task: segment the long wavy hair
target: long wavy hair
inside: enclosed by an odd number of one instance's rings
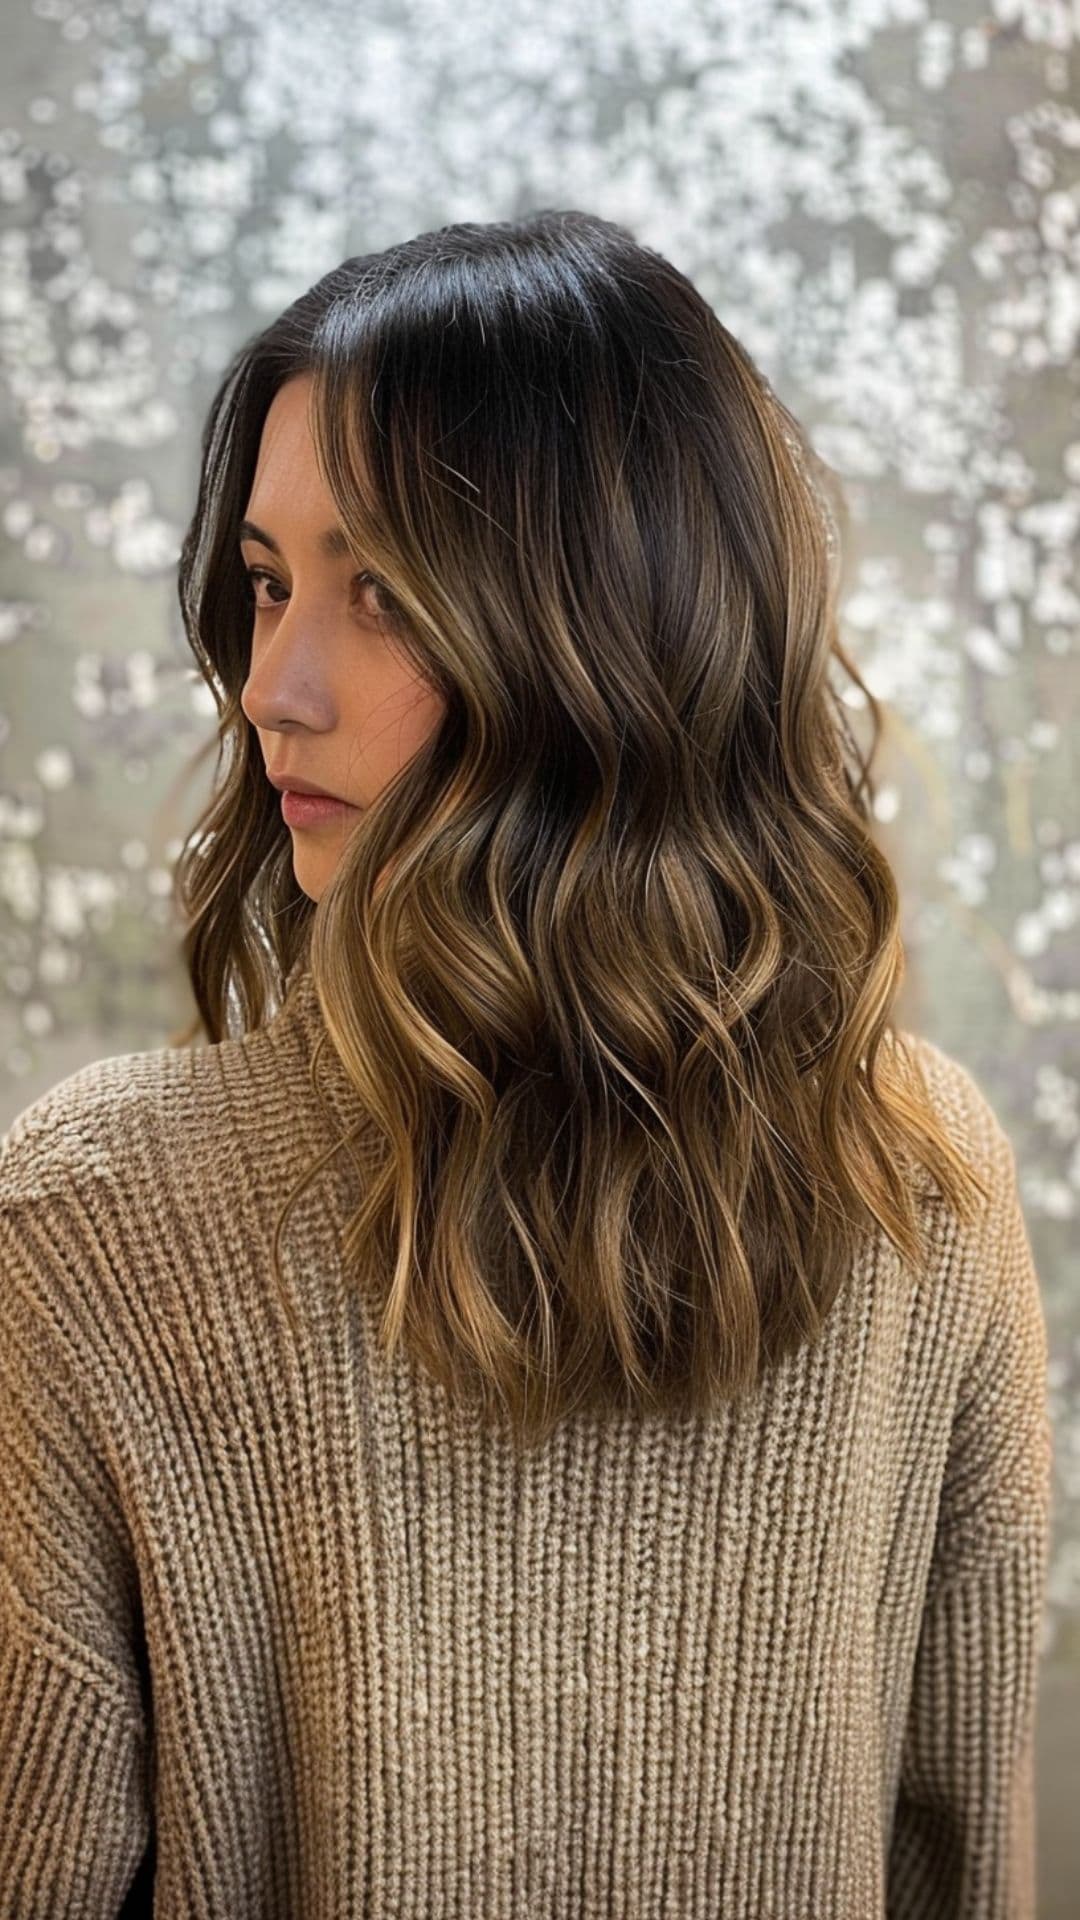
[[[382,1305],[378,1336],[388,1354],[401,1342],[456,1400],[471,1396],[526,1449],[573,1411],[645,1410],[692,1417],[753,1388],[765,1368],[814,1341],[868,1237],[883,1232],[911,1269],[924,1257],[918,1192],[925,1181],[966,1221],[989,1190],[941,1125],[916,1055],[891,1017],[904,970],[896,881],[873,835],[871,766],[883,715],[837,637],[843,492],[792,415],[687,277],[620,225],[577,211],[542,211],[512,222],[456,223],[340,264],[239,350],[222,379],[205,424],[197,505],[183,544],[178,586],[186,634],[217,707],[219,780],[174,869],[196,1021],[169,1044],[227,1037],[230,992],[251,1032],[302,957],[312,976],[327,1040],[360,1098],[364,1119],[306,1170],[276,1221],[273,1264],[287,1213],[327,1158],[347,1147],[363,1173],[362,1200],[343,1237],[346,1271]],[[318,905],[296,890],[290,839],[242,703],[253,617],[238,537],[267,409],[283,381],[311,374],[313,443],[357,562],[381,581],[388,631],[446,701],[438,728],[358,821]],[[873,739],[861,750],[829,673],[835,661],[860,691]]]

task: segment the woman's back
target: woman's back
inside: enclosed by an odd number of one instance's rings
[[[363,1173],[337,1158],[291,1216],[281,1260],[297,1311],[297,1341],[268,1282],[269,1244],[283,1189],[331,1136],[308,1076],[320,1015],[310,976],[302,972],[275,1020],[240,1041],[105,1060],[62,1082],[8,1129],[0,1169],[3,1265],[0,1770],[3,1913],[95,1916],[135,1910],[153,1873],[155,1914],[168,1920],[511,1915],[860,1920],[1033,1914],[1032,1728],[1051,1497],[1045,1327],[1006,1136],[966,1069],[926,1041],[916,1042],[939,1113],[993,1190],[978,1224],[960,1229],[930,1195],[926,1270],[912,1281],[884,1237],[844,1284],[816,1345],[804,1345],[740,1405],[681,1427],[661,1418],[573,1419],[522,1460],[400,1355],[382,1357],[367,1304],[343,1283],[337,1239]],[[329,1052],[321,1083],[334,1117],[346,1117],[352,1091]]]

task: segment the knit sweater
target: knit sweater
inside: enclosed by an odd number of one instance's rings
[[[322,1015],[309,970],[295,967],[275,1017],[243,1038],[108,1058],[78,1070],[22,1111],[0,1145],[0,1907],[3,1920],[154,1914],[161,1920],[617,1920],[1021,1920],[1035,1913],[1033,1733],[1052,1500],[1046,1327],[1007,1136],[968,1070],[928,1040],[912,1037],[952,1135],[993,1184],[977,1224],[960,1228],[929,1184],[922,1198],[932,1251],[913,1279],[882,1235],[847,1277],[819,1341],[774,1369],[748,1401],[687,1425],[641,1414],[570,1419],[533,1455],[518,1456],[407,1357],[382,1355],[369,1305],[342,1277],[338,1232],[355,1211],[361,1169],[342,1152],[302,1195],[282,1235],[281,1264],[301,1321],[296,1341],[270,1271],[270,1234],[297,1173],[356,1116],[355,1094],[329,1044],[319,1065],[320,1104],[308,1076]]]

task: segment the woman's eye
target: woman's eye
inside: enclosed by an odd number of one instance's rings
[[[256,582],[265,581],[267,594],[276,589],[287,598],[287,591],[275,577],[263,568],[247,568],[246,576],[251,585],[250,599],[255,611],[261,611],[283,604],[282,600],[271,597],[268,603],[257,597]],[[370,586],[373,590],[373,597],[376,611],[389,616],[393,610],[392,597],[381,581],[368,570],[354,576],[352,585]]]
[[[251,600],[256,609],[261,609],[264,603],[259,600],[255,588],[255,583],[260,580],[266,580],[268,588],[279,587],[280,583],[275,580],[273,576],[261,569],[253,568],[246,570],[246,576],[251,585],[252,591],[250,595]],[[271,604],[281,604],[272,600]]]

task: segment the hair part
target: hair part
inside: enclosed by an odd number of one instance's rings
[[[883,714],[838,640],[840,489],[797,423],[689,280],[620,225],[576,211],[543,211],[513,222],[459,223],[342,263],[238,352],[207,418],[197,505],[182,549],[178,588],[188,640],[216,702],[223,777],[176,867],[196,1021],[174,1044],[224,1037],[230,986],[251,1031],[301,954],[308,955],[329,1042],[363,1105],[364,1123],[310,1167],[281,1210],[273,1246],[300,1191],[343,1145],[363,1168],[362,1199],[343,1240],[347,1270],[382,1303],[380,1340],[406,1348],[457,1400],[477,1389],[482,1412],[529,1448],[575,1411],[701,1412],[753,1388],[764,1370],[816,1339],[862,1248],[882,1232],[911,1269],[923,1258],[918,1195],[924,1175],[966,1221],[989,1189],[950,1140],[892,1012],[904,973],[897,882],[873,835],[871,767]],[[251,621],[236,537],[272,395],[299,373],[313,375],[311,421],[319,462],[356,556],[389,590],[388,630],[446,697],[441,725],[359,820],[318,906],[295,892],[291,845],[242,705]],[[835,660],[858,689],[874,735],[863,753],[828,674]]]

